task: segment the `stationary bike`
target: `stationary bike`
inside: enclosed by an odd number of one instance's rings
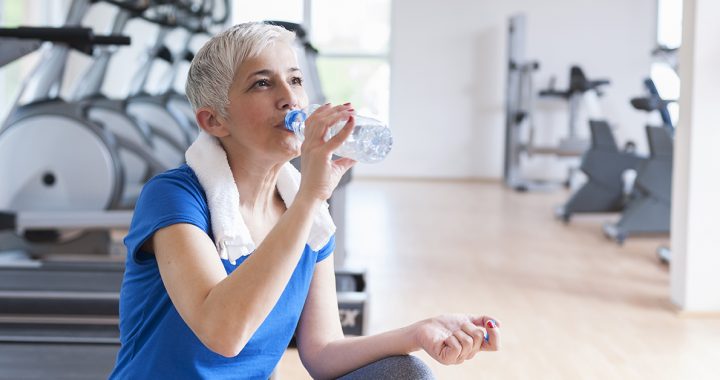
[[[648,92],[648,96],[632,99],[631,104],[637,109],[648,112],[659,112],[662,120],[663,126],[646,126],[646,131],[650,153],[648,157],[640,162],[637,169],[637,177],[634,184],[631,198],[624,209],[619,221],[615,223],[607,223],[603,228],[605,235],[621,244],[629,236],[639,234],[670,234],[670,221],[672,178],[674,133],[675,129],[666,106],[672,101],[662,99],[652,79],[645,79],[644,84]]]

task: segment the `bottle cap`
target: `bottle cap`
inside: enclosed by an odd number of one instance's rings
[[[292,110],[286,114],[285,119],[285,127],[290,131],[297,132],[297,128],[299,127],[299,124],[303,123],[307,118],[307,114],[302,110]]]

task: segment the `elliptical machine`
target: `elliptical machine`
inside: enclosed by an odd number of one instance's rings
[[[183,161],[183,147],[174,145],[171,136],[167,136],[163,131],[127,113],[125,99],[111,99],[105,96],[101,90],[106,78],[112,52],[104,51],[93,56],[93,61],[82,76],[84,80],[78,81],[70,96],[70,100],[81,105],[87,118],[111,131],[119,141],[128,141],[143,148],[140,156],[135,152],[120,150],[120,155],[126,179],[126,188],[122,207],[129,208],[133,207],[141,186],[153,175],[178,165]],[[117,10],[112,26],[112,33],[121,33],[131,19],[140,17],[150,7],[147,1],[135,4],[128,2],[105,1],[115,6]]]
[[[118,285],[122,276],[114,262],[73,262],[59,263],[34,261],[17,252],[2,255],[0,262],[0,353],[3,365],[3,375],[12,378],[78,378],[77,368],[82,361],[84,371],[98,377],[106,375],[117,348],[118,340],[117,327],[113,317],[117,312],[116,302],[109,292]],[[90,186],[80,176],[67,174],[68,165],[79,164],[81,170],[97,170],[117,158],[110,134],[90,123],[78,123],[73,113],[55,113],[39,119],[18,117],[19,122],[3,130],[0,151],[17,166],[19,160],[23,164],[35,154],[64,158],[66,162],[44,161],[45,167],[39,166],[36,159],[28,172],[10,165],[4,165],[0,195],[3,202],[14,201],[14,213],[0,212],[0,232],[10,229],[21,235],[57,240],[52,232],[65,227],[71,229],[114,228],[128,225],[131,216],[129,212],[98,212],[93,210],[69,212],[62,211],[62,203],[80,203],[84,194],[74,196],[57,191],[43,191],[41,187],[63,186],[68,179]],[[65,27],[61,28],[17,28],[0,30],[0,66],[38,49],[44,40],[90,53],[96,44],[129,44],[129,38],[122,36],[103,37],[94,35],[90,28]],[[75,153],[54,148],[60,138],[78,138],[89,146]],[[20,135],[40,141],[36,146],[24,144],[18,147],[12,144]],[[119,178],[117,171],[109,171],[97,181],[104,185]],[[90,205],[101,206],[107,202],[107,197],[88,197]],[[39,121],[60,122],[49,126],[58,130],[43,129]],[[81,162],[86,157],[101,158],[102,162]],[[58,103],[48,100],[48,109],[55,109]],[[47,132],[52,135],[32,135],[33,130]],[[105,195],[107,188],[89,188]],[[13,192],[26,193],[17,196]]]
[[[87,102],[70,102],[58,97],[64,70],[71,47],[91,54],[98,37],[83,45],[80,41],[55,41],[46,51],[40,62],[24,84],[18,99],[0,133],[0,161],[0,176],[6,185],[0,188],[0,211],[15,213],[55,213],[45,216],[46,220],[59,221],[58,228],[40,232],[36,230],[19,234],[0,233],[0,250],[18,249],[33,255],[66,253],[81,254],[106,253],[111,240],[109,227],[104,224],[109,215],[117,215],[129,225],[131,212],[111,211],[131,208],[133,203],[128,204],[127,185],[137,185],[149,175],[166,169],[153,155],[150,146],[121,133],[137,132],[133,120],[120,112],[114,112],[115,118],[107,118],[99,122],[93,112],[97,107]],[[62,33],[72,30],[86,31],[92,37],[91,29],[77,27],[91,5],[89,0],[73,0]],[[116,5],[140,12],[147,8],[147,4],[135,4],[105,0]],[[117,44],[130,44],[129,38],[123,36]],[[76,224],[83,226],[93,226],[92,220],[96,221],[94,228],[71,228]],[[128,158],[140,158],[139,166],[134,166]],[[18,105],[22,98],[30,99],[26,104]]]
[[[158,32],[153,45],[146,53],[144,61],[133,77],[129,94],[126,100],[126,111],[130,114],[163,131],[164,135],[169,137],[183,153],[192,144],[198,132],[193,114],[188,102],[184,95],[176,93],[172,88],[180,64],[188,58],[193,59],[188,54],[187,48],[194,34],[205,31],[204,25],[195,18],[181,17],[184,12],[198,17],[207,15],[203,9],[191,11],[183,8],[172,8],[170,12],[157,13],[151,17],[143,17],[158,26]],[[154,93],[148,92],[147,85],[153,64],[157,60],[165,61],[169,66],[161,80],[158,91]],[[166,45],[166,41],[171,31],[179,29],[183,35],[180,49],[174,53]]]

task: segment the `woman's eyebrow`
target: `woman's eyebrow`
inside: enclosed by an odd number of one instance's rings
[[[256,76],[262,75],[263,76],[269,76],[273,73],[272,70],[266,69],[262,69],[252,73],[247,77],[248,79],[253,77]],[[292,67],[287,70],[288,73],[298,72],[302,72],[301,71],[298,67]]]

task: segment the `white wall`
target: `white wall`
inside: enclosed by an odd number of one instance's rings
[[[357,165],[356,174],[369,176],[456,178],[497,178],[501,176],[504,138],[504,96],[507,18],[513,13],[523,11],[527,16],[526,57],[540,60],[541,69],[536,76],[536,87],[545,87],[551,75],[557,76],[556,88],[566,87],[570,64],[580,64],[590,78],[607,77],[613,81],[600,105],[612,123],[618,124],[620,143],[632,138],[645,150],[644,125],[649,117],[631,108],[628,98],[642,94],[642,80],[649,72],[651,51],[654,45],[656,8],[656,0],[547,0],[541,1],[523,0],[489,1],[460,0],[428,1],[394,0],[392,12],[390,123],[395,140],[394,150],[385,162],[375,165]],[[544,131],[540,137],[548,142],[567,131],[565,107],[560,101],[537,102],[537,126]]]
[[[683,311],[720,313],[720,278],[717,273],[720,266],[720,256],[718,252],[720,237],[716,232],[717,216],[720,211],[720,199],[717,194],[720,189],[720,174],[717,170],[717,143],[720,139],[720,131],[718,127],[720,95],[720,74],[717,69],[720,62],[720,46],[717,42],[720,37],[720,26],[715,17],[720,11],[720,4],[715,0],[684,0],[683,43],[680,54],[681,64],[680,72],[682,83],[680,98],[681,113],[674,148],[672,227],[671,294],[673,302]]]

